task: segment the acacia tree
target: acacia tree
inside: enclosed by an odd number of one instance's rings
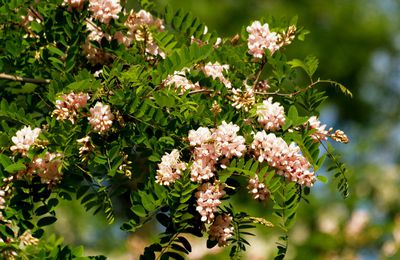
[[[319,85],[333,85],[351,97],[351,93],[340,83],[314,77],[319,62],[315,57],[287,58],[284,53],[294,40],[303,40],[308,31],[296,26],[296,19],[288,20],[263,19],[256,21],[231,38],[223,39],[211,32],[196,18],[184,11],[158,7],[147,1],[140,1],[141,10],[128,10],[117,0],[54,0],[50,1],[2,0],[0,46],[1,89],[0,162],[0,250],[3,258],[70,258],[83,256],[83,250],[62,245],[57,240],[45,241],[43,226],[57,222],[55,210],[60,199],[71,200],[74,195],[87,210],[94,209],[93,213],[103,212],[111,224],[115,218],[113,202],[122,195],[130,200],[122,229],[132,233],[154,217],[164,228],[157,243],[148,246],[143,253],[143,259],[180,259],[192,250],[185,234],[204,236],[208,247],[229,246],[231,258],[238,258],[249,244],[246,240],[249,230],[259,224],[265,228],[278,228],[283,232],[278,245],[277,260],[286,255],[289,228],[294,224],[297,209],[316,181],[325,181],[326,177],[316,174],[328,156],[339,190],[346,197],[348,192],[345,166],[336,157],[328,139],[344,143],[349,141],[341,130],[327,129],[318,119],[319,106],[328,97]],[[248,198],[273,203],[270,220],[237,211],[228,201],[245,188],[249,193]],[[305,77],[309,83],[302,84]]]

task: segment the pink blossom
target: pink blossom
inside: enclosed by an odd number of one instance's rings
[[[310,171],[311,165],[301,153],[300,148],[293,143],[289,145],[281,138],[272,133],[268,134],[263,130],[262,132],[257,132],[254,137],[254,140],[251,146],[254,152],[254,154],[260,162],[266,161],[270,166],[276,168],[276,173],[285,177],[290,180],[306,186],[312,186],[316,179],[313,172]]]
[[[249,54],[253,55],[256,58],[262,58],[265,53],[265,49],[268,49],[272,55],[276,51],[279,49],[279,36],[277,33],[269,31],[269,26],[267,23],[263,25],[258,21],[254,21],[251,26],[246,27],[249,34],[248,41]]]
[[[227,158],[231,158],[234,156],[241,157],[246,150],[245,140],[243,136],[236,135],[240,128],[231,122],[228,125],[224,120],[221,125],[214,131],[214,138],[218,153],[222,156]]]
[[[52,185],[57,183],[61,180],[62,174],[60,171],[60,167],[62,162],[60,158],[62,157],[62,154],[56,153],[46,153],[46,155],[42,158],[43,157],[38,157],[34,159],[31,166],[30,167],[30,171],[32,171],[36,172],[39,177],[41,178],[41,182],[47,184]]]
[[[256,174],[254,178],[250,178],[249,181],[247,188],[248,189],[250,194],[252,195],[253,199],[262,201],[268,198],[269,197],[269,193],[264,183],[260,182],[258,176]]]
[[[89,110],[91,114],[88,119],[90,123],[94,130],[95,131],[100,133],[104,133],[109,130],[112,124],[112,120],[114,119],[114,115],[112,114],[109,106],[108,105],[104,105],[100,102],[97,102],[95,106]]]
[[[180,162],[180,157],[178,149],[174,149],[170,154],[166,153],[161,159],[161,163],[158,164],[158,168],[157,173],[156,180],[155,182],[161,184],[159,185],[164,185],[168,186],[173,183],[178,179],[180,178],[181,174],[186,168],[186,164],[182,162]]]
[[[79,155],[82,156],[83,154],[88,152],[92,150],[93,148],[93,146],[90,141],[91,140],[90,136],[86,136],[82,138],[77,140],[78,144],[79,143],[83,145],[79,148]]]
[[[193,90],[200,89],[200,86],[198,82],[194,83],[187,79],[185,73],[185,69],[180,71],[175,71],[173,75],[169,75],[162,83],[166,86],[174,86],[176,90],[180,90],[180,94],[181,92],[182,94],[187,91]]]
[[[209,183],[205,183],[201,185],[195,195],[197,199],[197,205],[196,210],[200,213],[201,217],[201,221],[211,223],[215,216],[214,213],[218,211],[218,207],[221,203],[220,199],[225,195],[224,185],[219,183],[218,181],[213,184]]]
[[[73,125],[77,116],[78,110],[79,109],[86,106],[87,102],[87,100],[91,97],[86,93],[81,92],[77,94],[73,93],[75,92],[70,92],[72,93],[61,95],[60,99],[56,100],[56,108],[52,113],[52,115],[57,115],[56,119],[59,120],[63,120],[67,119],[71,121]]]
[[[263,104],[258,106],[257,108],[258,122],[262,124],[265,130],[272,131],[276,131],[280,129],[285,123],[285,117],[284,108],[277,102],[273,103],[272,98],[273,97],[271,97],[266,100],[263,101]]]
[[[232,218],[230,215],[224,214],[222,215],[218,215],[215,219],[213,223],[210,227],[208,233],[209,234],[211,239],[214,240],[218,241],[218,246],[222,247],[227,245],[227,240],[231,237],[233,236],[234,229],[232,225],[231,224]]]
[[[223,74],[224,71],[228,71],[229,69],[229,65],[225,64],[226,65],[221,65],[217,62],[213,63],[209,62],[201,68],[203,72],[207,77],[212,77],[215,81],[215,79],[219,79],[228,89],[232,88],[232,84],[231,83]]]
[[[205,127],[200,127],[196,130],[190,130],[189,133],[188,139],[190,143],[191,146],[201,145],[202,144],[211,141],[211,132],[209,128]]]
[[[312,135],[311,133],[311,138],[318,142],[319,141],[327,140],[327,137],[329,133],[329,131],[325,130],[326,126],[327,125],[321,125],[321,123],[317,118],[316,116],[311,116],[305,125],[309,124],[311,130],[316,130]]]
[[[41,131],[42,130],[38,128],[34,128],[33,131],[30,126],[25,126],[20,130],[16,132],[16,136],[12,136],[12,141],[15,145],[11,146],[10,149],[13,152],[18,152],[23,154],[21,155],[26,155],[26,154],[30,147],[32,145],[35,143]]]
[[[89,11],[92,12],[94,18],[98,20],[102,23],[109,24],[112,18],[113,19],[118,19],[119,15],[117,15],[121,12],[122,8],[122,7],[119,0],[89,0]]]

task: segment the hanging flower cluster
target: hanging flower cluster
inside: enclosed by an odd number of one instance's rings
[[[56,116],[57,121],[58,120],[62,120],[61,121],[68,119],[73,124],[74,124],[78,113],[78,109],[85,107],[87,103],[87,100],[90,98],[88,94],[80,92],[81,93],[75,94],[74,92],[70,92],[72,93],[61,95],[60,99],[56,100],[56,108],[51,115]]]
[[[223,74],[224,71],[228,71],[229,69],[229,65],[226,64],[222,65],[217,62],[213,63],[209,62],[208,63],[201,67],[201,69],[203,72],[207,77],[212,77],[215,81],[215,79],[219,79],[225,86],[226,88],[230,89],[232,88],[232,84],[231,83]]]
[[[266,161],[270,166],[276,168],[276,173],[285,177],[290,180],[298,183],[301,185],[311,187],[316,180],[314,173],[309,171],[311,165],[301,153],[300,148],[293,143],[289,145],[281,138],[272,133],[267,134],[264,130],[255,134],[253,143],[251,145],[255,155],[260,162]]]
[[[225,167],[225,159],[229,159],[234,156],[241,157],[246,150],[245,140],[243,136],[236,135],[240,128],[238,126],[232,123],[227,124],[224,120],[221,125],[216,129],[209,129],[201,126],[198,130],[190,130],[188,138],[191,146],[194,147],[193,155],[194,161],[191,167],[191,180],[195,182],[202,182],[203,180],[207,180],[213,177],[216,167],[217,162],[221,159],[221,167]]]
[[[233,236],[234,229],[232,225],[231,226],[232,218],[232,217],[226,214],[221,214],[223,215],[218,215],[215,219],[213,223],[210,227],[208,233],[211,239],[217,241],[219,247],[226,246],[228,243],[228,239]]]
[[[157,174],[155,182],[160,184],[163,185],[168,186],[173,183],[178,179],[181,177],[181,173],[186,169],[186,164],[182,162],[180,162],[180,157],[178,149],[174,149],[171,153],[167,153],[161,158],[161,162],[158,166]]]
[[[263,126],[265,130],[270,131],[276,131],[280,129],[285,123],[285,115],[283,106],[281,106],[278,102],[274,102],[274,104],[272,100],[272,96],[266,100],[263,101],[262,105],[258,106],[257,108],[258,122]]]
[[[247,188],[248,189],[250,194],[252,195],[253,199],[257,200],[261,200],[261,201],[265,200],[269,197],[269,193],[267,189],[265,184],[259,181],[258,175],[255,175],[255,177],[249,179],[248,185]]]
[[[311,133],[311,138],[318,142],[319,141],[327,140],[329,133],[333,129],[325,130],[326,126],[327,125],[321,125],[321,123],[316,116],[313,116],[309,118],[306,124],[308,123],[310,128],[311,129],[316,131],[312,134]]]
[[[18,152],[22,154],[22,155],[26,155],[26,154],[30,147],[34,144],[38,137],[41,131],[41,129],[37,128],[32,129],[30,126],[25,126],[20,130],[16,132],[16,136],[13,136],[11,140],[15,144],[9,148],[13,152]]]
[[[108,131],[109,129],[112,125],[112,120],[114,119],[114,115],[111,112],[109,105],[105,105],[101,102],[97,102],[93,108],[90,108],[90,115],[88,118],[90,125],[93,127],[94,131],[98,132],[102,134]]]
[[[175,90],[183,94],[184,92],[188,91],[197,90],[201,89],[201,88],[198,82],[194,83],[187,79],[186,76],[185,71],[189,70],[188,69],[184,69],[180,71],[175,71],[174,74],[170,75],[163,81],[163,85],[168,86],[174,86]]]
[[[122,7],[119,0],[89,0],[89,10],[92,14],[94,18],[105,24],[109,24],[112,19],[118,19],[119,16],[118,16],[122,9]]]
[[[279,42],[279,36],[276,32],[271,32],[267,23],[262,25],[259,21],[254,21],[251,25],[247,27],[247,32],[249,33],[248,42],[249,54],[253,55],[256,58],[262,58],[265,53],[265,49],[268,49],[271,55],[277,51],[280,47]]]
[[[214,218],[219,206],[221,203],[220,199],[225,195],[224,185],[217,181],[212,184],[207,182],[201,185],[195,195],[197,199],[197,205],[196,209],[201,216],[201,221],[205,222],[210,224]]]

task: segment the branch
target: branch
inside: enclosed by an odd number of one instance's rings
[[[38,84],[48,84],[52,81],[51,80],[47,79],[39,79],[29,78],[21,77],[13,75],[2,73],[0,73],[0,79],[5,79],[15,81],[31,83]]]

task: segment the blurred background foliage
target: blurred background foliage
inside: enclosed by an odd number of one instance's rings
[[[319,58],[321,64],[316,74],[323,78],[333,79],[347,86],[355,94],[352,100],[331,89],[330,98],[321,113],[321,121],[331,127],[343,129],[351,139],[350,144],[337,147],[350,170],[350,196],[344,200],[335,190],[335,186],[328,173],[320,172],[331,180],[325,185],[319,184],[311,190],[310,204],[301,204],[298,220],[291,232],[288,259],[400,259],[400,103],[400,0],[394,0],[254,0],[199,0],[193,1],[157,0],[160,9],[167,4],[190,11],[208,25],[209,30],[215,30],[222,36],[231,37],[240,32],[242,27],[261,17],[272,16],[277,19],[299,16],[298,24],[311,32],[304,42],[297,41],[287,49],[287,55],[302,57],[312,54]],[[65,242],[78,245],[83,243],[90,253],[105,254],[111,259],[136,259],[142,252],[144,246],[153,240],[150,230],[160,228],[150,223],[138,233],[128,235],[119,230],[119,223],[107,227],[101,216],[95,217],[85,214],[79,203],[72,204],[68,202],[58,213],[60,219],[52,229],[64,237]],[[247,259],[270,259],[275,255],[277,235],[268,229],[259,228],[257,237],[250,239],[252,247],[248,248]],[[193,245],[193,253],[189,259],[223,259],[228,256],[223,250],[212,251],[210,256],[205,255],[205,240],[193,240],[198,242]],[[261,217],[269,218],[271,214],[268,204],[262,207],[257,202],[244,204],[237,200],[239,209]],[[135,3],[127,2],[135,8]]]

